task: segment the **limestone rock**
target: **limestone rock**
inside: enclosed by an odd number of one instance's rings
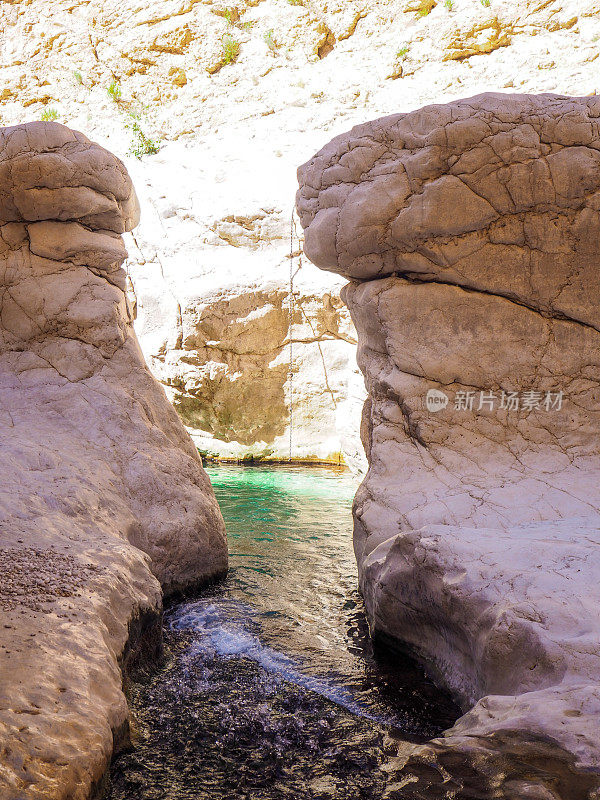
[[[180,150],[181,162],[177,167],[158,154],[151,192],[143,184],[143,172],[137,181],[148,218],[138,227],[130,247],[130,272],[137,302],[136,329],[145,349],[153,373],[165,384],[171,400],[201,451],[210,457],[273,459],[299,459],[362,464],[357,426],[364,394],[354,398],[352,386],[357,381],[355,361],[356,336],[349,314],[339,295],[342,280],[313,274],[295,234],[290,259],[292,172],[284,178],[269,170],[267,147],[257,141],[247,162],[239,166],[234,200],[219,185],[221,167],[218,158],[210,158],[189,169],[186,150]],[[216,194],[198,192],[198,186],[217,186]]]
[[[30,0],[26,3],[0,3],[0,117],[5,126],[51,114],[123,157],[134,179],[144,211],[135,235],[142,252],[130,241],[128,270],[136,292],[138,338],[151,369],[166,383],[175,400],[198,416],[203,411],[195,398],[212,394],[215,381],[193,363],[195,356],[179,344],[182,325],[192,332],[214,300],[217,315],[222,309],[221,281],[227,274],[227,291],[240,298],[253,291],[259,299],[274,288],[285,301],[289,280],[289,225],[297,164],[309,158],[323,142],[365,119],[490,90],[588,95],[598,90],[600,11],[598,0],[491,0],[489,7],[476,0],[453,0],[450,11],[444,2],[328,0],[245,0],[236,4],[173,0],[100,2]],[[304,316],[285,336],[298,342],[292,385],[286,376],[277,424],[253,442],[243,412],[256,372],[248,368],[249,381],[230,368],[226,357],[214,359],[222,373],[223,407],[232,412],[229,437],[216,439],[207,428],[193,433],[203,450],[233,457],[252,455],[289,456],[290,395],[300,400],[302,414],[293,402],[292,455],[333,459],[358,448],[358,415],[353,401],[355,346],[324,333],[313,336]],[[314,329],[330,296],[339,301],[340,279],[302,268],[296,282],[309,320]],[[279,395],[280,370],[290,360],[285,343],[263,375]],[[339,327],[356,339],[346,309],[338,309]],[[140,149],[138,129],[161,149],[158,154]],[[224,64],[224,41],[240,45],[236,59]],[[246,321],[248,338],[260,336],[262,322]],[[328,39],[333,49],[322,59],[317,50]],[[120,90],[119,98],[107,91],[114,81]],[[319,442],[319,430],[328,429],[327,442]],[[206,71],[213,64],[224,65],[214,75]],[[267,421],[269,408],[256,408]],[[254,237],[267,235],[258,248]]]
[[[113,749],[127,738],[127,710],[119,667],[160,649],[161,593],[191,587],[225,572],[227,561],[223,520],[197,451],[159,385],[147,370],[132,327],[132,314],[124,292],[126,277],[121,265],[126,254],[120,234],[138,223],[138,201],[123,163],[82,135],[50,121],[0,129],[0,469],[3,477],[0,492],[0,744],[2,751],[0,798],[84,799],[98,788]]]
[[[470,710],[441,740],[410,752],[398,767],[398,787],[411,775],[418,778],[408,797],[429,797],[434,784],[454,793],[484,787],[498,797],[585,797],[600,784],[600,753],[595,732],[600,722],[600,628],[597,617],[600,537],[599,450],[600,323],[597,243],[600,238],[600,99],[488,94],[366,123],[333,140],[299,170],[298,208],[306,235],[305,250],[318,266],[354,279],[342,292],[359,333],[358,357],[369,393],[362,424],[370,470],[355,500],[355,545],[362,589],[374,633],[405,642],[437,671]],[[464,778],[467,761],[474,778]]]

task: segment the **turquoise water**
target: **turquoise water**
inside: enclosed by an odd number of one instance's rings
[[[434,687],[415,664],[403,656],[373,649],[357,584],[356,568],[351,543],[351,503],[358,483],[348,472],[335,468],[217,466],[208,469],[227,526],[231,565],[227,579],[198,598],[171,607],[164,616],[167,654],[163,668],[132,686],[131,701],[138,728],[134,749],[114,762],[112,800],[192,800],[307,798],[317,800],[357,800],[378,797],[384,786],[382,736],[389,731],[410,741],[425,741],[452,724],[459,713],[448,698]]]

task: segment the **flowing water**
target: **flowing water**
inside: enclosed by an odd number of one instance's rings
[[[112,800],[357,800],[378,798],[385,784],[382,743],[386,731],[412,742],[425,741],[452,724],[460,713],[449,698],[432,685],[417,665],[397,653],[373,650],[358,587],[351,541],[351,502],[357,484],[350,474],[335,468],[218,466],[208,470],[226,522],[230,551],[230,569],[227,579],[194,600],[172,606],[165,615],[166,660],[160,669],[144,676],[131,686],[130,698],[135,724],[133,749],[117,758],[112,766]]]

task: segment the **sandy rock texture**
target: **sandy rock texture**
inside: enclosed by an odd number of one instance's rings
[[[596,98],[488,94],[375,120],[334,139],[299,170],[298,210],[306,234],[305,251],[317,265],[354,279],[342,292],[359,333],[358,357],[369,395],[363,414],[363,435],[370,468],[355,500],[355,547],[363,592],[374,634],[410,645],[459,696],[468,712],[445,736],[424,747],[403,746],[390,767],[393,779],[388,797],[487,797],[592,798],[600,785],[600,626],[598,621],[600,518],[598,430],[600,426],[600,319],[597,308],[600,225],[600,100]]]
[[[120,235],[136,225],[140,209],[127,170],[118,159],[82,135],[51,121],[0,129],[0,534],[0,797],[4,800],[80,800],[99,790],[110,755],[127,737],[127,709],[120,670],[160,650],[161,583],[166,593],[193,586],[225,572],[227,561],[224,525],[212,489],[195,448],[159,384],[148,371],[133,330],[131,310],[124,291],[127,277],[121,265],[127,255]]]
[[[600,10],[597,0],[454,0],[450,3],[413,0],[330,1],[318,0],[216,0],[123,0],[79,2],[31,0],[0,5],[0,116],[5,126],[51,114],[89,135],[126,160],[143,205],[142,222],[135,235],[141,251],[128,241],[138,312],[136,328],[149,365],[164,383],[203,450],[233,456],[288,457],[290,404],[293,455],[351,459],[358,451],[358,420],[363,398],[355,370],[355,334],[344,306],[338,306],[342,279],[302,267],[295,278],[292,325],[284,323],[289,307],[290,222],[297,164],[309,158],[326,140],[364,120],[490,90],[590,94],[598,89]],[[245,349],[239,354],[219,331],[234,315]],[[237,310],[251,294],[259,313],[255,318]],[[198,349],[209,348],[210,370],[197,366]],[[214,308],[218,331],[208,331],[206,321]],[[258,397],[254,387],[258,373],[266,392]],[[257,425],[244,413],[250,401]],[[214,434],[205,412],[210,399]],[[290,339],[294,344],[290,385]],[[262,342],[265,323],[270,325],[267,341]],[[156,144],[161,151],[142,155]],[[292,253],[302,245],[294,238]]]

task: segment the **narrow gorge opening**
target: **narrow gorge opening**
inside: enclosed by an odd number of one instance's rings
[[[0,800],[569,800],[600,800],[600,263],[600,0],[350,0],[154,0],[0,1],[0,563]]]
[[[311,798],[322,800],[363,800],[381,796],[387,777],[381,768],[388,738],[422,743],[452,725],[461,712],[448,696],[436,688],[416,664],[406,657],[372,646],[361,597],[357,590],[356,566],[351,544],[351,504],[358,480],[349,471],[332,467],[211,466],[208,470],[227,525],[231,563],[227,579],[194,599],[172,605],[165,614],[166,657],[161,669],[143,675],[131,686],[130,701],[134,723],[133,748],[113,761],[111,800],[187,800],[193,798]]]

